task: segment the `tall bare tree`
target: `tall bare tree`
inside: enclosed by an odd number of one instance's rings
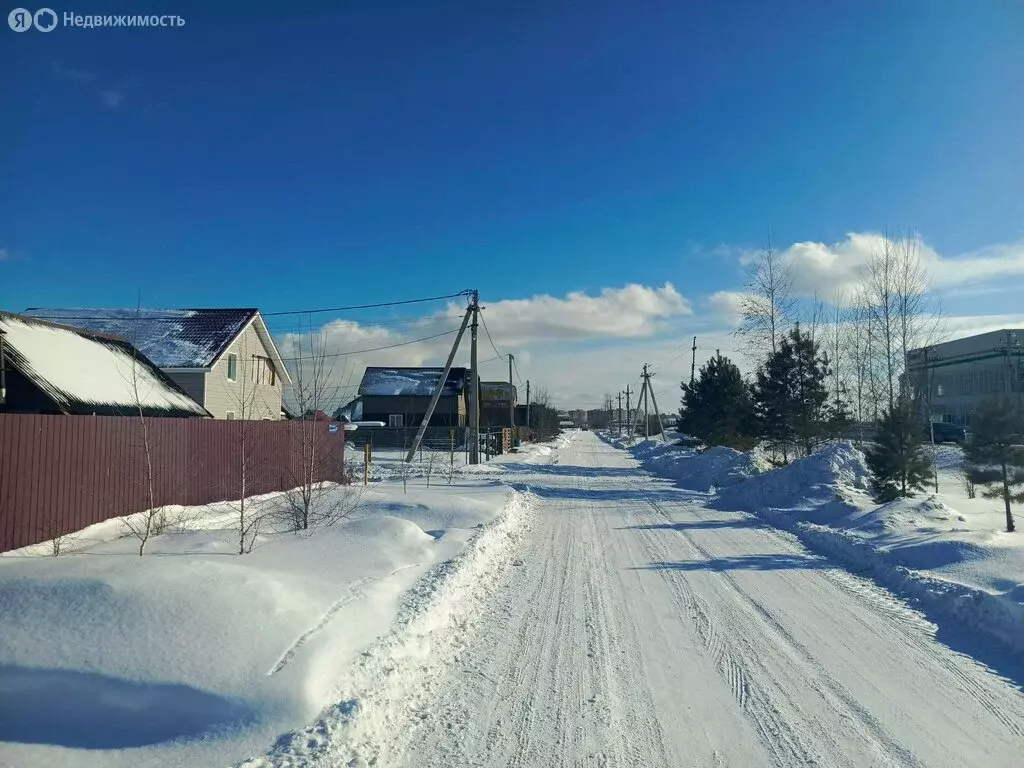
[[[352,484],[342,487],[335,483],[324,482],[322,478],[340,474],[339,457],[333,456],[329,449],[328,425],[319,417],[337,408],[342,378],[336,370],[337,355],[329,354],[326,337],[311,328],[294,338],[292,346],[292,399],[298,415],[294,428],[297,432],[298,468],[291,479],[293,488],[285,494],[288,522],[294,530],[307,530],[314,525],[328,525],[348,517],[359,504],[359,492]]]
[[[740,323],[735,333],[743,342],[750,357],[758,362],[778,350],[779,342],[796,319],[796,300],[794,296],[792,269],[775,250],[769,240],[766,248],[757,254],[749,265],[745,292],[740,302]]]

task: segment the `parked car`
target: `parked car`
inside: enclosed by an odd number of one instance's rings
[[[948,422],[936,422],[931,425],[931,428],[935,443],[950,443],[963,444],[967,442],[967,433],[965,428]]]

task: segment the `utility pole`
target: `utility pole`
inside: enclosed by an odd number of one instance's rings
[[[695,360],[697,348],[696,342],[697,338],[695,335],[693,338],[692,354],[691,365],[691,371],[690,386],[693,387],[695,380]]]
[[[473,289],[471,296],[471,301],[469,309],[471,313],[471,348],[469,414],[470,420],[469,464],[474,465],[479,464],[479,430],[480,426],[478,353],[479,297],[478,290]]]
[[[531,428],[530,413],[530,382],[528,379],[526,382],[526,426],[528,430]]]
[[[650,382],[650,378],[654,376],[654,373],[648,373],[648,393],[654,408],[655,414],[658,420],[660,430],[663,442],[667,443],[667,435],[666,437],[664,426],[656,400],[653,386]]]
[[[645,430],[645,440],[649,439],[649,422],[648,403],[647,390],[649,385],[648,382],[648,364],[645,363],[643,369],[644,386],[643,391],[644,410]]]
[[[420,446],[445,385],[455,357],[470,318],[471,310],[467,310],[442,372],[436,389],[428,406],[427,410],[405,459],[405,463],[410,463],[415,456],[417,450]]]
[[[631,394],[630,385],[627,385],[625,393],[626,395],[626,423],[632,426],[631,411],[630,398]],[[633,435],[631,433],[627,436],[631,437]]]
[[[508,354],[509,362],[509,405],[510,427],[513,431],[512,441],[514,446],[515,415],[514,413],[515,403],[513,379],[513,366],[514,356],[510,353]]]
[[[622,398],[623,394],[621,390],[618,394],[618,409],[617,432],[620,437],[622,433]]]

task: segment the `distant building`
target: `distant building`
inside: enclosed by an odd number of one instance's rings
[[[27,316],[0,312],[0,331],[3,335],[3,367],[6,386],[0,412],[78,415],[107,415],[165,417],[210,417],[209,413],[166,374],[124,339],[114,335],[54,323]]]
[[[24,313],[29,316],[116,336],[129,341],[216,419],[282,419],[282,397],[285,384],[292,383],[288,372],[258,309],[71,309],[31,308]]]
[[[970,426],[971,415],[986,398],[998,395],[1020,397],[1024,392],[1024,329],[1004,329],[913,350],[907,353],[904,385],[910,388],[922,406],[923,415],[934,421]]]
[[[514,408],[517,402],[517,388],[508,382],[480,382],[480,421],[481,427],[493,428],[510,426],[510,399]],[[521,423],[517,419],[517,424]]]
[[[415,368],[411,367],[397,368],[367,367],[354,400],[339,409],[335,416],[350,421],[380,421],[392,428],[417,427],[422,423],[431,399],[438,386],[443,371],[442,367]],[[467,422],[467,386],[469,375],[467,368],[451,368],[431,420],[431,426],[465,426]]]

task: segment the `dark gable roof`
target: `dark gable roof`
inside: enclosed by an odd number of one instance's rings
[[[411,367],[397,368],[367,367],[358,390],[358,395],[381,396],[431,396],[437,388],[444,367],[415,368]],[[456,396],[464,390],[468,374],[467,368],[450,368],[441,396]]]
[[[112,334],[59,324],[35,318],[0,311],[0,330],[5,331],[5,358],[10,368],[17,371],[50,399],[63,414],[138,415],[140,408],[143,416],[191,417],[210,417],[209,412],[193,399],[160,369],[125,340]]]
[[[209,368],[259,310],[254,308],[170,310],[166,309],[84,309],[30,308],[23,314],[98,332],[112,334],[127,340],[160,368]]]

